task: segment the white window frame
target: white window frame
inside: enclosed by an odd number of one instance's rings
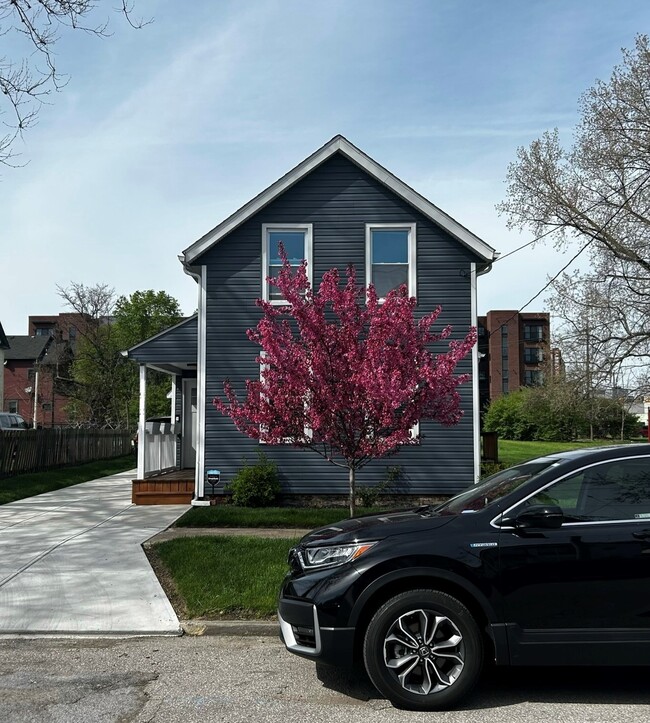
[[[366,275],[366,288],[372,281],[372,230],[404,230],[408,231],[408,289],[409,296],[417,298],[417,267],[416,269],[417,248],[416,223],[367,223],[365,237]],[[382,297],[379,301],[383,301]]]
[[[261,383],[263,380],[264,372],[269,368],[269,364],[265,362],[260,362],[260,366],[259,377]],[[271,445],[274,446],[289,445],[293,445],[293,438],[286,438],[276,445]],[[309,427],[304,427],[305,435],[309,438],[313,438],[313,430]],[[261,349],[260,356],[264,359],[266,356],[266,351]],[[260,438],[257,442],[262,445],[267,445],[268,443]]]
[[[266,279],[269,275],[269,232],[286,231],[290,232],[301,231],[305,232],[305,259],[307,263],[307,275],[310,285],[313,285],[313,224],[278,224],[262,224],[262,299],[274,305],[285,305],[286,301],[279,299],[269,299],[269,285]]]

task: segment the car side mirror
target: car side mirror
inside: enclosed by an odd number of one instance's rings
[[[561,527],[564,521],[564,515],[561,508],[556,505],[536,505],[528,508],[521,512],[513,521],[515,529],[527,530],[533,528],[550,529],[557,529]]]

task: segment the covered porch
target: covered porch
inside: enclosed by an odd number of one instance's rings
[[[125,355],[139,364],[139,416],[137,436],[137,474],[133,484],[132,500],[136,504],[189,504],[194,497],[196,473],[197,407],[197,319],[195,315],[128,350]],[[170,401],[169,416],[147,417],[147,373],[149,369],[168,375],[170,380]]]

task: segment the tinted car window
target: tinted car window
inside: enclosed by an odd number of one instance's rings
[[[444,503],[435,509],[436,513],[450,515],[479,511],[484,509],[516,489],[521,485],[555,464],[559,464],[559,460],[552,458],[544,458],[510,468],[491,476],[481,483],[469,489]]]
[[[641,519],[650,518],[650,459],[624,459],[591,466],[552,485],[527,500],[522,507],[541,504],[551,504],[560,506],[568,521],[608,521]]]

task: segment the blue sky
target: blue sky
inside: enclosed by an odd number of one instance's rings
[[[598,78],[606,79],[621,56],[620,47],[633,47],[635,33],[650,31],[650,4],[645,0],[563,0],[398,0],[276,0],[220,1],[136,0],[136,13],[155,22],[136,32],[117,16],[111,18],[112,37],[101,39],[79,33],[63,35],[57,49],[59,68],[71,76],[68,85],[43,108],[38,126],[28,132],[19,148],[26,167],[0,170],[0,267],[3,271],[0,319],[7,334],[27,334],[27,315],[64,312],[55,285],[108,283],[120,294],[151,288],[173,294],[187,314],[196,309],[196,283],[183,274],[177,254],[338,132],[504,254],[532,237],[508,231],[493,207],[504,197],[506,168],[518,149],[555,125],[570,142],[579,95]],[[568,259],[549,246],[538,245],[507,258],[479,281],[479,310],[522,307]],[[0,55],[17,52],[7,36],[0,38]],[[98,20],[116,3],[99,2]],[[542,298],[529,309],[543,309]]]

